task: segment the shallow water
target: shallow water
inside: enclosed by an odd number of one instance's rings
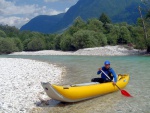
[[[79,83],[90,82],[91,78],[95,77],[99,77],[96,74],[98,68],[102,66],[104,61],[106,60],[110,60],[111,61],[111,65],[118,74],[121,73],[121,74],[128,73],[130,74],[130,79],[129,83],[125,89],[127,91],[133,96],[133,98],[129,98],[125,97],[122,96],[119,91],[92,99],[76,103],[61,103],[57,101],[53,100],[49,101],[50,105],[49,106],[43,105],[44,106],[39,106],[38,108],[38,112],[43,113],[97,113],[101,113],[99,112],[108,113],[150,113],[150,71],[150,57],[146,56],[121,56],[109,57],[89,56],[0,56],[2,57],[21,58],[34,59],[48,62],[57,64],[61,66],[65,66],[67,71],[67,75],[62,77],[62,82],[59,84],[72,84]],[[35,112],[37,108],[36,109],[32,111]]]

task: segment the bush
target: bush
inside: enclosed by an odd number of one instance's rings
[[[28,43],[32,40],[28,38],[29,39],[25,39],[23,42],[23,45],[24,51],[28,51]]]
[[[16,48],[15,51],[23,51],[23,45],[20,39],[18,38],[12,38],[12,39],[14,43]]]
[[[60,45],[61,49],[61,50],[66,51],[72,51],[76,50],[72,43],[72,38],[73,40],[72,36],[67,35],[62,37]]]
[[[56,35],[56,37],[54,39],[54,49],[56,50],[60,50],[62,48],[60,46],[62,35]]]
[[[94,37],[95,33],[94,31],[84,30],[80,30],[74,34],[73,37],[73,42],[72,40],[73,46],[77,49],[75,50],[85,48],[98,46],[98,39],[97,39]]]
[[[0,38],[0,54],[9,54],[15,51],[16,45],[15,47],[14,41],[9,38]]]
[[[97,32],[103,32],[103,23],[97,19],[89,19],[87,22],[87,30],[91,30]]]
[[[2,38],[6,38],[7,36],[4,31],[0,30],[0,37]]]
[[[131,42],[131,38],[130,33],[126,26],[121,26],[120,31],[120,35],[118,39],[118,43],[121,44],[126,44]]]
[[[95,33],[94,36],[98,41],[98,44],[94,46],[96,47],[97,46],[103,46],[107,45],[107,37],[102,33]],[[95,41],[96,41],[96,40],[95,39]]]
[[[43,38],[45,39],[46,47],[47,50],[51,50],[54,49],[54,39],[56,35],[54,33],[53,35],[51,34],[49,35],[47,35]]]
[[[45,42],[40,38],[33,38],[27,45],[27,50],[30,51],[37,51],[45,49],[46,45],[45,47]]]

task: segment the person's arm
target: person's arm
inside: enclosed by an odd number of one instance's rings
[[[116,84],[118,77],[113,69],[111,69],[111,72],[114,78],[114,81]]]
[[[102,68],[99,68],[97,72],[97,74],[98,76],[101,72]]]

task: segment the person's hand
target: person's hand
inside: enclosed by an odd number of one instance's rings
[[[116,85],[116,82],[113,82],[113,85]]]
[[[101,68],[97,69],[100,71],[103,69]]]

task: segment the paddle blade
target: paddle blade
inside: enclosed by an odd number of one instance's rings
[[[121,90],[122,95],[126,96],[127,97],[132,97],[127,91],[123,90]]]

